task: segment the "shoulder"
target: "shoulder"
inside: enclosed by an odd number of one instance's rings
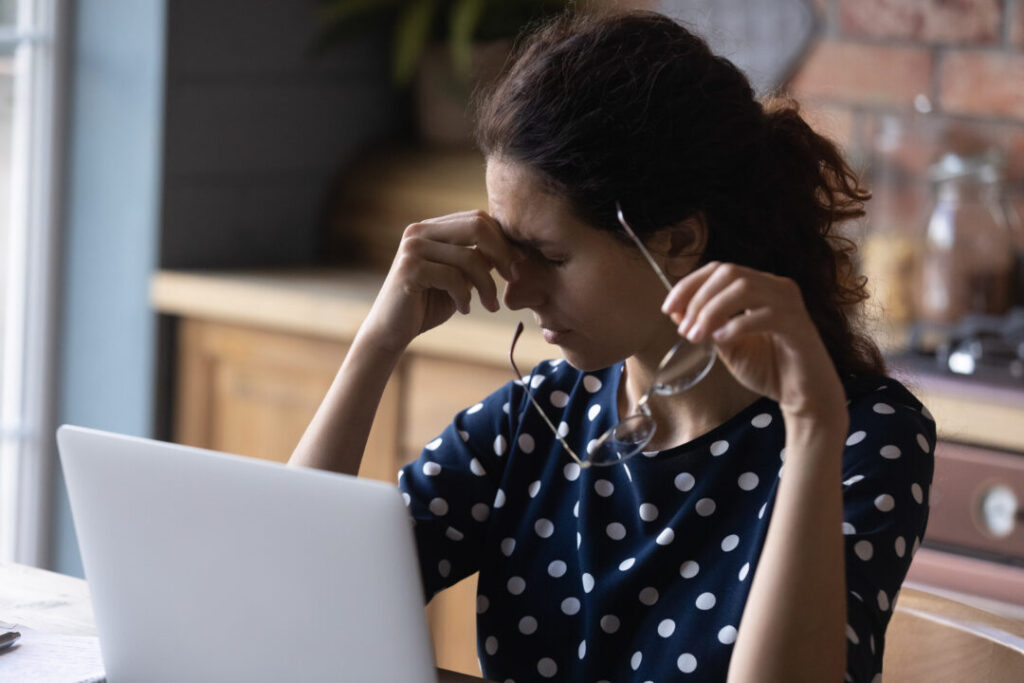
[[[857,422],[882,425],[888,430],[903,428],[916,429],[931,441],[934,441],[935,422],[927,408],[910,390],[897,380],[890,377],[878,376],[859,376],[847,379],[844,384],[847,396],[852,430]]]

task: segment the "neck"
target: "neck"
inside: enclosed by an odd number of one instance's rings
[[[663,450],[689,442],[722,424],[759,398],[757,394],[740,384],[720,361],[716,362],[707,376],[695,386],[681,393],[667,396],[652,396],[647,404],[658,427],[649,449],[654,450]],[[650,386],[657,366],[632,357],[626,361],[625,377],[619,388],[619,412],[621,417],[635,413],[639,401]]]

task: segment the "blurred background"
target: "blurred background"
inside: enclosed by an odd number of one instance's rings
[[[0,0],[0,558],[82,575],[52,434],[56,424],[67,422],[284,461],[331,380],[409,221],[486,205],[481,160],[469,141],[466,101],[474,85],[494,76],[522,25],[570,3],[394,0],[372,3],[338,0]],[[913,386],[939,419],[941,438],[929,533],[910,576],[1012,611],[1024,600],[1024,294],[1024,0],[675,0],[620,2],[597,3],[651,8],[686,23],[747,72],[760,95],[795,95],[811,125],[836,140],[874,194],[868,218],[844,229],[861,244],[861,269],[872,287],[871,324],[898,375]],[[387,480],[460,410],[510,378],[505,356],[515,317],[474,314],[418,339],[386,391],[362,473]],[[440,662],[454,669],[473,670],[471,585],[464,595],[432,606]],[[522,342],[523,363],[545,357],[550,351],[535,336]]]

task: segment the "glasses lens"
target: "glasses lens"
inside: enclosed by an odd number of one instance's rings
[[[588,448],[588,460],[594,465],[611,465],[636,455],[652,440],[656,427],[654,421],[649,417],[641,414],[637,414],[622,421],[614,428],[609,430],[597,441]]]
[[[711,343],[693,344],[681,339],[666,355],[661,362],[652,390],[654,394],[661,395],[677,394],[689,389],[701,381],[713,367],[716,357],[715,347]]]

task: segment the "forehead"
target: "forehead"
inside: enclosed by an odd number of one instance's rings
[[[486,179],[490,213],[501,225],[503,231],[511,241],[532,243],[561,241],[580,237],[584,231],[593,232],[593,228],[581,221],[573,212],[570,202],[564,197],[552,192],[543,182],[538,174],[523,164],[492,157],[488,159],[486,167]]]

